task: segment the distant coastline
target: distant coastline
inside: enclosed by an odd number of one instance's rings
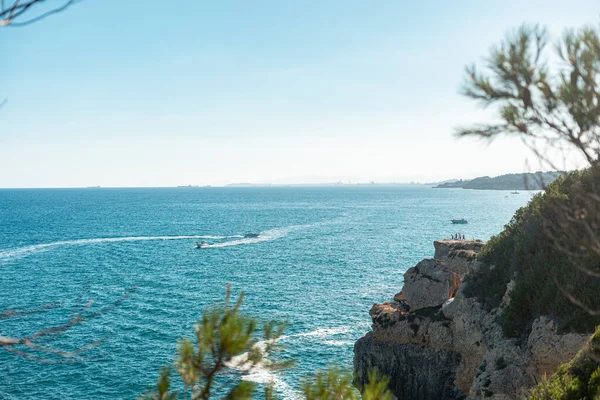
[[[252,183],[235,183],[224,185],[224,187],[233,187],[237,188],[246,187],[329,187],[352,186],[398,186],[425,185],[417,182],[403,183],[390,182],[388,183],[380,183],[372,181],[368,182],[343,182],[320,183],[292,183],[288,184]]]
[[[461,180],[447,181],[434,186],[434,188],[455,188],[479,190],[541,190],[564,173],[559,171],[543,172],[538,171],[534,173],[527,173],[507,174],[494,177],[485,176],[475,178],[471,180]]]
[[[274,183],[262,182],[264,183],[238,182],[212,185],[208,184],[189,184],[173,186],[109,186],[91,185],[87,186],[27,187],[0,187],[0,190],[29,189],[147,189],[155,188],[160,189],[176,188],[181,189],[233,188],[255,188],[316,187],[422,187],[445,188],[454,188],[484,190],[540,190],[565,172],[553,171],[551,172],[519,173],[506,174],[494,177],[483,176],[472,179],[449,179],[441,181],[411,181],[407,182],[395,181],[361,181],[343,180],[325,182]]]

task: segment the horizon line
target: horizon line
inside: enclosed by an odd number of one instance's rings
[[[326,183],[270,183],[234,183],[219,185],[188,185],[166,186],[103,186],[99,185],[95,186],[46,186],[24,187],[0,187],[0,190],[23,190],[46,189],[137,189],[170,189],[177,188],[184,189],[188,188],[197,189],[224,188],[246,188],[259,187],[263,188],[272,187],[288,187],[292,186],[299,187],[306,187],[329,186],[333,187],[340,186],[426,186],[440,183],[443,181],[435,182],[418,182],[371,182],[362,183],[364,182],[349,183],[345,182],[339,183],[334,182]]]
[[[150,186],[107,186],[97,185],[75,186],[37,186],[21,187],[17,186],[7,187],[0,187],[0,190],[35,189],[120,189],[135,188],[139,189],[146,188],[232,188],[255,187],[311,187],[362,186],[409,186],[407,185],[420,186],[437,185],[443,183],[470,180],[486,177],[494,178],[506,175],[549,173],[554,172],[563,173],[571,171],[557,171],[514,172],[510,172],[494,176],[484,175],[468,178],[453,178],[433,180],[424,182],[415,180],[407,181],[379,181],[365,179],[355,181],[348,179],[327,182],[275,183],[265,183],[235,182],[224,184],[211,184],[205,185],[195,184],[162,186],[164,185]]]

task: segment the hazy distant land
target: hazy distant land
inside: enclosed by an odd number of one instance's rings
[[[482,190],[541,190],[553,181],[563,173],[558,171],[546,172],[538,172],[532,173],[523,173],[507,174],[494,177],[485,176],[475,178],[471,180],[464,180],[448,181],[434,186],[434,188],[456,188]]]

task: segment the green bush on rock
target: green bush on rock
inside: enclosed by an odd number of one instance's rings
[[[556,180],[542,193],[535,195],[527,205],[519,209],[501,233],[491,238],[478,256],[486,265],[466,280],[465,295],[479,299],[488,310],[499,306],[511,278],[516,280],[510,303],[506,308],[500,321],[505,334],[510,337],[518,337],[527,334],[534,319],[541,315],[547,315],[558,319],[560,329],[565,331],[590,332],[600,323],[600,317],[590,315],[585,309],[573,303],[568,297],[568,293],[576,293],[577,297],[587,308],[600,309],[600,299],[597,280],[592,279],[578,268],[579,263],[592,271],[600,271],[600,259],[589,251],[579,250],[580,256],[575,260],[556,243],[577,243],[578,237],[561,238],[562,229],[556,221],[564,208],[574,207],[581,193],[595,193],[600,182],[596,173],[588,169],[583,171],[576,171]]]
[[[552,376],[538,385],[531,393],[530,400],[568,400],[591,399],[600,399],[600,326],[590,340],[589,347],[581,351],[572,361],[559,367],[558,371]]]

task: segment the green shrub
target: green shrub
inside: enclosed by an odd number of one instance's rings
[[[559,328],[564,331],[591,332],[600,322],[600,317],[593,317],[581,307],[574,304],[564,293],[574,293],[585,306],[594,309],[600,309],[599,280],[583,273],[577,266],[582,265],[594,271],[600,271],[599,257],[591,252],[578,249],[578,232],[564,231],[557,222],[563,209],[574,207],[580,193],[596,193],[596,185],[600,183],[598,175],[589,170],[573,172],[556,180],[541,194],[535,195],[528,204],[518,210],[502,232],[491,238],[478,256],[485,264],[478,273],[468,278],[464,292],[467,297],[476,297],[489,310],[499,306],[509,281],[514,278],[516,283],[511,299],[500,320],[505,334],[510,337],[520,337],[527,334],[534,319],[541,315],[551,316],[559,322]],[[566,244],[576,249],[581,256],[575,260],[562,249],[557,248],[557,243]]]
[[[589,348],[581,351],[572,361],[559,367],[558,371],[548,379],[540,383],[537,387],[533,389],[530,396],[530,400],[568,400],[591,399],[600,399],[600,327],[598,327],[590,342]]]

